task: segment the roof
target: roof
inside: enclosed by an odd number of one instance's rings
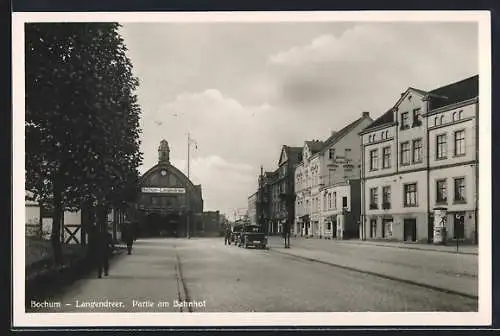
[[[429,97],[430,101],[429,111],[445,106],[471,99],[478,96],[478,88],[479,76],[476,75],[438,88],[431,91],[425,91],[411,87],[408,88]],[[375,120],[375,121],[362,131],[363,132],[370,130],[382,125],[394,122],[394,115],[392,109],[391,109]]]
[[[364,132],[375,128],[381,125],[388,124],[394,122],[394,114],[392,109],[390,109],[368,126],[369,127],[364,128],[362,132]]]
[[[367,117],[363,116],[341,129],[340,131],[336,132],[332,132],[332,135],[324,142],[323,149],[336,143],[337,142],[346,135],[353,129],[361,123],[361,122]]]
[[[312,140],[314,141],[306,141],[307,146],[310,148],[312,154],[314,154],[318,152],[323,148],[324,142],[322,141],[316,140]]]
[[[475,75],[457,82],[449,84],[433,90],[429,92],[430,96],[430,102],[429,111],[445,106],[464,101],[474,98],[478,96],[479,86],[479,75]]]

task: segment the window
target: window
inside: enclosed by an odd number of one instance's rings
[[[447,184],[446,179],[436,180],[436,203],[447,203]]]
[[[452,120],[454,121],[458,120],[457,116],[457,112],[453,112],[452,116]]]
[[[436,147],[437,145],[436,154],[436,158],[439,159],[445,159],[447,155],[447,143],[446,134],[440,134],[442,135],[437,135],[436,140]]]
[[[458,120],[461,120],[463,117],[463,110],[460,110],[458,113]]]
[[[378,209],[378,188],[371,188],[370,191],[370,209]]]
[[[333,192],[333,208],[336,209],[337,207],[337,203],[336,192]]]
[[[401,115],[401,129],[403,130],[409,128],[409,112],[403,112]]]
[[[381,139],[382,139],[386,138],[384,136],[384,132],[381,132]]]
[[[347,203],[347,197],[343,197],[342,200],[342,204],[343,208],[347,208],[348,204],[347,205],[348,201]]]
[[[370,151],[370,170],[377,170],[378,168],[378,150],[376,149]]]
[[[158,205],[160,204],[160,200],[159,197],[156,196],[152,196],[151,199],[151,204],[154,205]]]
[[[391,199],[391,190],[390,186],[386,186],[382,188],[383,199],[382,200],[382,208],[385,209],[390,209]]]
[[[330,148],[328,154],[329,159],[334,159],[335,155],[335,150],[334,148]]]
[[[324,198],[323,207],[325,209],[327,209],[327,195],[324,195],[323,200]]]
[[[388,136],[388,131],[385,131],[385,137],[387,140]]]
[[[434,120],[434,124],[435,126],[439,125],[439,122],[438,119],[439,121],[438,117],[435,117]]]
[[[405,184],[404,187],[404,196],[405,194],[404,202],[404,206],[407,207],[416,207],[417,205],[417,186],[416,182],[411,184]]]
[[[455,178],[454,183],[455,189],[455,193],[454,201],[457,202],[464,202],[465,200],[465,178]]]
[[[391,147],[387,146],[389,147],[385,147],[382,149],[383,155],[383,168],[390,168],[391,166]]]
[[[410,143],[408,142],[404,142],[402,143],[401,144],[401,165],[406,165],[410,164]]]
[[[327,230],[330,231],[331,229],[331,222],[328,222],[327,225]]]
[[[350,148],[346,148],[345,151],[345,158],[347,161],[350,157],[351,150]]]
[[[413,122],[412,127],[414,127],[421,126],[420,113],[421,109],[419,108],[413,110]]]
[[[440,119],[440,124],[443,124],[444,120],[444,116],[441,116]]]
[[[415,139],[417,140],[413,140],[413,159],[412,157],[413,163],[421,163],[423,159],[423,155],[422,150],[423,148],[421,139]]]
[[[455,142],[454,155],[456,156],[460,156],[465,155],[465,130],[460,130],[455,132],[454,137]]]
[[[332,194],[330,193],[328,193],[328,208],[331,209],[332,207]]]

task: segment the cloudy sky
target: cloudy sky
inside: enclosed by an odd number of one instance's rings
[[[191,178],[193,182],[202,184],[205,210],[219,210],[233,218],[234,209],[246,208],[248,196],[255,192],[260,164],[268,171],[276,168],[282,145],[301,146],[306,139],[326,139],[331,132],[358,118],[363,111],[368,111],[374,119],[391,107],[408,86],[429,90],[478,73],[478,32],[476,23],[303,23],[129,23],[123,24],[122,33],[134,66],[134,74],[140,79],[139,102],[142,108],[142,148],[145,158],[142,173],[157,163],[157,147],[162,138],[170,143],[172,164],[187,173],[187,133],[198,142],[198,149],[191,152]]]

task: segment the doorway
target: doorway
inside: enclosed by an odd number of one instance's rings
[[[370,238],[375,238],[376,236],[377,220],[378,219],[371,219],[370,222]]]
[[[465,235],[464,228],[464,220],[465,216],[463,214],[459,213],[456,213],[454,217],[454,239],[464,239]]]
[[[408,219],[404,219],[404,241],[412,241],[412,242],[416,241],[416,219],[414,218],[410,218]]]

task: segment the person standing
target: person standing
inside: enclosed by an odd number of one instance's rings
[[[285,243],[285,248],[290,248],[290,225],[288,221],[285,221],[284,225],[283,223],[283,235]]]
[[[225,231],[225,245],[231,245],[231,230],[229,226],[226,226]]]

